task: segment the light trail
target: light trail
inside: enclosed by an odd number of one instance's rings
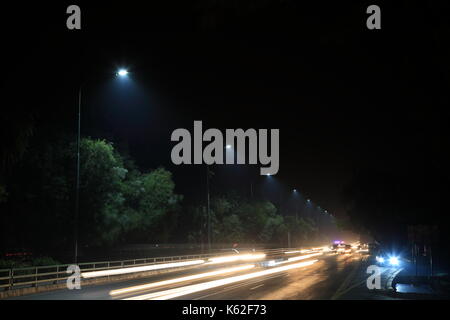
[[[199,284],[191,285],[178,288],[161,291],[129,298],[124,300],[165,300],[209,289],[237,282],[255,278],[264,276],[297,268],[308,266],[313,264],[318,261],[317,259],[315,260],[307,261],[303,262],[270,269],[232,277],[224,279],[215,280]]]
[[[266,257],[266,254],[242,254],[238,255],[225,256],[210,258],[206,264],[216,264],[229,262],[244,261],[249,261],[262,259]]]
[[[197,274],[189,276],[181,277],[167,280],[140,285],[121,289],[113,290],[108,293],[112,296],[148,289],[160,286],[198,279],[234,272],[246,270],[250,269],[255,267],[254,263],[246,265],[230,268],[223,269],[215,271]]]
[[[269,266],[274,266],[291,262],[307,259],[315,256],[322,255],[324,254],[321,252],[319,253],[314,253],[306,255],[299,256],[288,258],[287,260],[278,262],[271,260],[273,261],[269,261]]]
[[[286,251],[284,252],[285,254],[302,253],[311,253],[321,251],[328,247],[323,246],[325,247],[317,247],[308,249],[294,250],[290,251]]]
[[[129,273],[140,272],[163,269],[170,268],[188,266],[200,264],[217,264],[229,262],[258,260],[266,257],[266,254],[236,254],[238,255],[221,256],[219,257],[209,258],[207,263],[205,260],[194,260],[192,261],[178,262],[157,264],[145,266],[135,267],[131,267],[108,270],[94,271],[88,272],[84,272],[80,275],[84,278],[90,278],[106,276],[125,274]]]
[[[145,266],[136,267],[122,268],[118,269],[106,270],[88,272],[84,272],[80,275],[84,278],[89,278],[105,276],[117,275],[130,273],[147,271],[163,269],[170,268],[203,264],[206,260],[194,260],[192,261],[179,262],[158,264]]]
[[[306,255],[294,257],[288,258],[288,261],[291,262],[301,260],[307,259],[315,256],[322,255],[323,253],[319,252],[321,253],[314,253]]]

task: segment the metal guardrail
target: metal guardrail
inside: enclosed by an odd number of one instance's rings
[[[62,264],[64,265],[41,266],[21,268],[3,269],[0,270],[0,290],[12,290],[17,288],[32,287],[62,283],[68,279],[71,275],[67,273],[67,269],[71,264]],[[188,255],[148,258],[127,260],[115,261],[91,262],[77,264],[81,272],[96,271],[141,266],[145,266],[171,262],[175,262],[202,259],[218,256],[223,256],[224,252],[216,252],[218,253],[206,254]],[[258,250],[256,252],[266,253],[270,256],[279,254],[285,250],[295,250],[292,248],[287,249],[281,248],[280,249]]]

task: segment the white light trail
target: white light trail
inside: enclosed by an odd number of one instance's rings
[[[300,250],[295,250],[293,251],[289,251],[283,252],[286,254],[299,253],[302,251]]]
[[[163,269],[170,268],[203,264],[206,260],[194,260],[192,261],[178,262],[157,264],[145,266],[134,267],[106,270],[88,272],[84,272],[80,275],[84,278],[89,278],[115,275],[131,273]]]
[[[288,258],[288,261],[291,262],[301,260],[307,259],[315,256],[322,255],[323,253],[319,252],[321,253],[314,253],[306,255],[296,257]]]
[[[215,276],[223,274],[246,270],[250,269],[255,267],[254,263],[246,265],[235,267],[223,269],[215,271],[197,274],[189,276],[181,277],[167,280],[140,285],[121,289],[113,290],[109,293],[111,296],[128,293],[136,291],[140,291],[160,286],[186,281],[199,279],[207,277]]]
[[[271,266],[283,264],[296,261],[307,259],[315,256],[322,255],[324,254],[321,251],[320,253],[316,253],[305,255],[294,257],[288,258],[288,259],[284,261],[278,262],[272,261],[274,262],[270,265],[269,263],[269,266]]]
[[[205,264],[214,264],[230,262],[241,261],[249,261],[262,259],[266,257],[266,254],[240,254],[238,255],[233,255],[217,257],[212,258],[208,259],[209,262]]]
[[[292,269],[297,268],[308,266],[313,264],[319,260],[312,260],[303,262],[270,269],[232,277],[224,279],[210,281],[204,283],[186,286],[178,288],[161,291],[129,298],[124,300],[146,300],[150,299],[155,300],[165,300],[201,291],[237,282],[255,278],[264,276]]]

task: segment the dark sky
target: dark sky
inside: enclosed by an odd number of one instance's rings
[[[366,9],[372,2],[360,1],[315,2],[311,4],[287,0],[235,1],[164,1],[164,7],[154,1],[101,2],[81,1],[53,4],[45,1],[2,7],[3,80],[3,108],[8,112],[32,109],[38,120],[40,132],[76,131],[77,88],[83,82],[82,133],[95,137],[105,137],[126,149],[143,170],[162,165],[173,171],[179,193],[204,192],[204,167],[176,167],[170,163],[170,133],[181,126],[193,131],[193,120],[202,120],[205,128],[280,128],[280,171],[274,178],[287,188],[295,187],[316,203],[332,212],[341,212],[340,191],[355,170],[369,166],[381,167],[433,157],[434,145],[446,120],[441,107],[448,106],[449,66],[449,26],[443,2],[415,1],[376,2],[382,9],[382,30],[366,29]],[[265,177],[258,177],[257,167],[217,168],[212,190],[219,192],[224,189],[248,190],[250,181],[263,184]],[[66,7],[71,4],[79,4],[82,11],[82,31],[66,30]],[[127,67],[131,73],[128,83],[118,83],[113,74],[121,66]]]

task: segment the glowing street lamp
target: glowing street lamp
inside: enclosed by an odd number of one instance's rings
[[[117,75],[121,77],[125,77],[127,76],[129,72],[125,69],[119,69],[117,73]]]

